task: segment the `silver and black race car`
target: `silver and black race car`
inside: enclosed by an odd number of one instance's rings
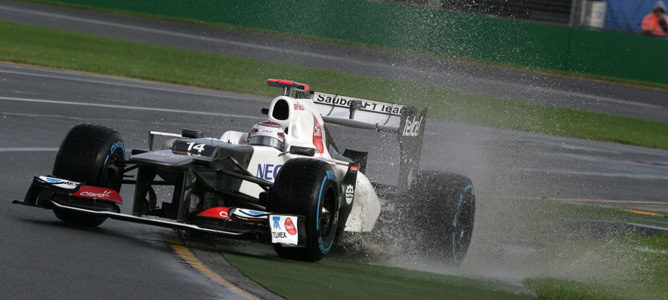
[[[36,176],[24,199],[15,203],[50,209],[63,221],[80,226],[98,226],[108,218],[230,238],[255,240],[272,244],[279,256],[295,259],[315,261],[327,254],[344,233],[370,232],[404,217],[401,228],[420,242],[419,248],[428,249],[444,260],[460,263],[466,253],[472,236],[475,206],[472,184],[468,178],[448,173],[419,170],[423,134],[426,120],[426,109],[311,91],[308,85],[286,80],[268,79],[268,85],[282,88],[282,95],[273,99],[269,108],[261,111],[269,117],[255,124],[248,132],[226,131],[219,137],[204,137],[200,131],[184,130],[180,134],[150,131],[147,150],[133,150],[128,154],[118,132],[102,126],[83,124],[73,127],[61,143],[51,175]],[[371,130],[397,136],[399,144],[399,181],[394,185],[372,183],[365,174],[368,152],[352,150],[340,151],[331,136],[328,124]],[[119,193],[122,185],[135,185],[132,214],[123,214],[118,206],[124,203]],[[157,190],[170,188],[171,199],[159,199]],[[164,140],[161,147],[153,147],[157,136]],[[385,222],[378,222],[382,211]]]

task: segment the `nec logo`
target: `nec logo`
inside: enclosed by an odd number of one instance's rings
[[[258,164],[256,176],[259,178],[269,181],[274,181],[278,172],[283,165],[281,164]]]
[[[416,119],[418,118],[414,116],[412,120],[408,118],[406,119],[404,127],[402,134],[404,136],[411,136],[413,137],[418,136],[419,130],[420,132],[420,127],[423,120],[423,116],[422,118],[421,116],[419,120]]]
[[[304,106],[302,104],[298,103],[294,103],[294,110],[298,110],[302,111],[305,110]]]

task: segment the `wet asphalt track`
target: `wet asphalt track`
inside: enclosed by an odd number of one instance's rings
[[[0,176],[0,263],[3,267],[0,273],[0,299],[71,299],[75,298],[94,299],[187,299],[196,296],[203,299],[240,298],[188,266],[170,250],[165,237],[171,231],[127,223],[109,222],[97,229],[83,229],[70,227],[58,221],[50,211],[9,204],[12,199],[22,199],[33,175],[50,173],[57,147],[70,125],[83,122],[94,122],[116,127],[121,131],[128,143],[145,146],[146,129],[171,127],[157,124],[169,122],[173,115],[140,111],[119,110],[0,100],[0,135],[4,141],[0,143],[0,161],[3,167]],[[151,101],[165,97],[179,98],[182,94],[156,90],[134,89],[124,85],[120,86],[109,85],[114,79],[107,79],[105,84],[99,84],[22,75],[0,73],[0,92],[3,96],[74,101],[97,99],[96,103],[119,105],[143,104],[153,106],[143,99],[146,93],[152,93]],[[173,120],[188,124],[189,114]],[[124,199],[130,199],[130,188],[122,192]],[[2,71],[18,71],[13,67],[2,66]],[[126,212],[132,201],[127,201],[122,211]],[[61,88],[72,91],[56,95]]]
[[[59,143],[71,126],[85,121],[115,127],[130,147],[145,148],[148,129],[177,132],[182,128],[193,128],[217,135],[228,129],[245,130],[260,117],[260,109],[270,102],[267,98],[63,71],[13,65],[0,65],[0,157],[3,167],[0,173],[0,232],[2,247],[0,262],[4,267],[0,275],[0,290],[4,298],[69,298],[73,296],[100,297],[181,298],[196,295],[200,298],[215,298],[229,293],[182,263],[169,249],[163,236],[168,230],[110,221],[95,229],[90,230],[68,227],[57,220],[50,212],[10,204],[11,200],[22,198],[33,175],[49,173]],[[446,123],[428,122],[422,166],[460,172],[473,178],[481,204],[491,195],[538,197],[549,196],[657,201],[659,209],[664,209],[668,185],[668,151]],[[391,181],[392,161],[395,149],[384,146],[369,131],[354,132],[356,139],[368,141],[361,145],[339,138],[341,145],[359,149],[367,148],[379,154],[371,157],[370,172],[375,179]],[[122,192],[126,201],[124,213],[131,207],[130,188]],[[333,127],[334,135],[341,135],[341,129]]]
[[[171,231],[138,225],[109,221],[98,229],[88,230],[69,227],[61,223],[48,211],[10,205],[11,200],[22,198],[33,175],[50,172],[57,147],[71,126],[84,122],[92,122],[113,127],[119,131],[130,148],[145,148],[148,129],[178,132],[182,128],[200,129],[216,136],[228,129],[245,130],[261,116],[258,111],[269,103],[268,98],[62,71],[13,65],[0,65],[0,160],[3,166],[0,175],[0,233],[1,250],[0,295],[4,298],[125,298],[216,298],[234,295],[185,265],[167,246],[163,235]],[[631,200],[629,206],[665,211],[668,191],[668,151],[448,123],[428,122],[422,165],[429,168],[455,171],[473,177],[481,205],[489,196],[552,197],[621,200]],[[392,162],[396,155],[393,148],[385,146],[369,132],[354,132],[356,140],[366,140],[361,146],[339,138],[338,143],[353,149],[367,148],[379,154],[370,158],[372,177],[384,181],[392,181]],[[647,105],[659,105],[663,92],[649,92]],[[131,188],[121,193],[126,201],[123,211],[127,213],[131,204]],[[334,134],[341,133],[340,128],[333,127]]]

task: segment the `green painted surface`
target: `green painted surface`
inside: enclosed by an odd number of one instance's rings
[[[46,2],[72,4],[217,23],[353,42],[497,63],[509,64],[613,78],[664,84],[668,82],[668,40],[620,33],[539,24],[523,21],[467,15],[418,7],[357,0],[294,0],[290,1],[258,0],[249,1],[223,0],[42,0]]]

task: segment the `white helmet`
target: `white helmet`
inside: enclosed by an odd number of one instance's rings
[[[250,132],[248,136],[248,143],[251,145],[257,145],[274,147],[280,151],[282,151],[284,147],[285,141],[285,135],[283,131],[278,124],[268,121],[264,121],[256,124],[252,127]]]

